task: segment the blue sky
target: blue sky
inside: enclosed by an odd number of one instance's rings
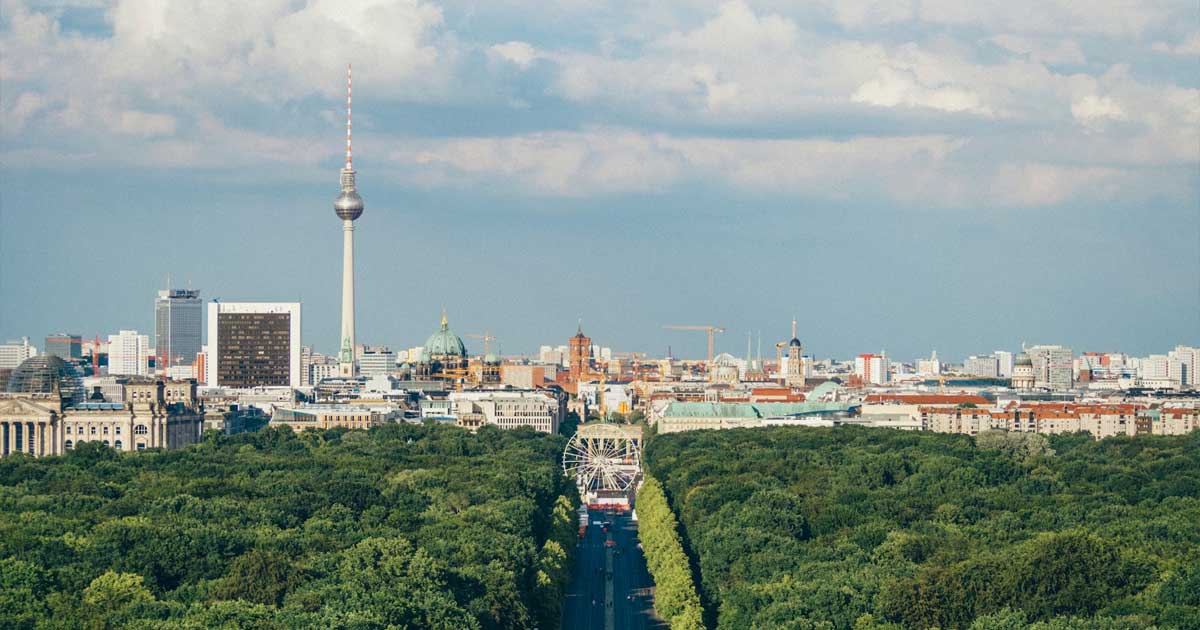
[[[719,324],[729,329],[719,348],[744,353],[746,330],[764,331],[766,354],[796,315],[806,347],[820,357],[883,350],[906,360],[934,349],[950,359],[1031,342],[1145,354],[1200,341],[1200,14],[1194,2],[813,2],[658,3],[342,1],[0,2],[0,338],[62,331],[105,335],[127,327],[152,333],[152,297],[167,275],[225,300],[303,300],[304,341],[331,352],[338,341],[340,230],[331,208],[341,155],[345,62],[355,68],[355,159],[366,207],[357,234],[359,340],[402,348],[422,343],[445,307],[458,333],[492,331],[507,354],[565,341],[579,317],[595,340],[619,349],[701,356],[703,335],[663,331],[662,324]]]

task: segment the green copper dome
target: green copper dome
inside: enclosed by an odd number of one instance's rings
[[[443,313],[440,330],[431,335],[425,343],[424,352],[433,358],[452,356],[457,357],[467,357],[467,352],[463,341],[449,329],[445,314]]]

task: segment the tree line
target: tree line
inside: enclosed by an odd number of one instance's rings
[[[260,629],[335,628],[362,630],[404,628],[557,628],[574,549],[577,492],[558,466],[565,439],[521,429],[506,432],[487,426],[474,435],[457,427],[392,424],[365,431],[334,430],[296,434],[284,428],[226,437],[210,433],[202,444],[187,449],[124,454],[87,442],[64,456],[36,459],[17,455],[0,460],[0,628]]]
[[[1090,436],[952,435],[848,427],[824,428],[775,428],[690,432],[656,436],[645,446],[648,473],[659,480],[687,535],[681,542],[698,561],[700,594],[707,618],[719,629],[758,628],[892,630],[923,628],[994,630],[1013,628],[1123,630],[1200,628],[1200,466],[1200,435],[1092,440]]]
[[[648,567],[655,584],[655,608],[659,615],[668,622],[671,630],[704,630],[703,613],[687,557],[683,549],[677,529],[678,524],[658,481],[648,475],[637,493],[638,532]]]

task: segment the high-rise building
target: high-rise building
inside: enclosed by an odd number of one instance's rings
[[[878,355],[872,354],[862,354],[855,358],[855,372],[861,379],[864,384],[887,384],[890,380],[890,363],[885,352]]]
[[[155,350],[157,358],[156,369],[161,372],[172,367],[192,365],[201,349],[202,341],[202,308],[199,290],[187,289],[166,289],[158,292],[155,302]]]
[[[23,337],[18,341],[8,341],[6,344],[0,345],[0,369],[12,370],[19,366],[25,360],[38,354],[37,349],[29,343],[29,337]]]
[[[1180,345],[1168,353],[1169,362],[1169,377],[1178,382],[1181,387],[1195,387],[1200,386],[1200,374],[1196,374],[1200,366],[1200,348]],[[1173,367],[1176,373],[1170,373]]]
[[[1011,351],[998,350],[991,353],[997,358],[997,376],[1001,378],[1011,378],[1014,365],[1014,355]]]
[[[1074,358],[1073,351],[1069,348],[1057,345],[1038,345],[1026,349],[1034,367],[1035,386],[1058,391],[1072,389],[1074,382]]]
[[[65,360],[80,359],[82,356],[82,339],[80,335],[74,335],[66,333],[59,333],[50,335],[45,338],[45,354],[56,356]]]
[[[311,346],[302,346],[301,351],[301,387],[307,387],[312,385],[311,372],[311,366],[313,362],[313,351]]]
[[[116,335],[108,335],[108,375],[147,375],[149,371],[148,363],[150,354],[149,335],[142,335],[133,330],[122,330]]]
[[[283,303],[227,303],[213,301],[208,305],[208,346],[206,383],[211,386],[238,388],[265,387],[301,387],[301,357],[300,352],[301,306],[299,302]]]
[[[339,369],[339,376],[348,378],[356,375],[355,339],[354,252],[354,221],[362,215],[365,204],[356,189],[355,172],[353,168],[351,144],[352,134],[351,111],[351,98],[352,78],[350,66],[347,67],[346,133],[346,161],[341,173],[341,192],[334,204],[336,214],[343,221],[343,242],[342,323],[338,357]]]

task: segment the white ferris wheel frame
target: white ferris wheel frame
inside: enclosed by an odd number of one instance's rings
[[[640,449],[636,442],[623,435],[585,435],[580,431],[568,442],[563,455],[563,469],[565,474],[574,479],[582,494],[599,491],[626,491],[635,483],[640,473]]]

